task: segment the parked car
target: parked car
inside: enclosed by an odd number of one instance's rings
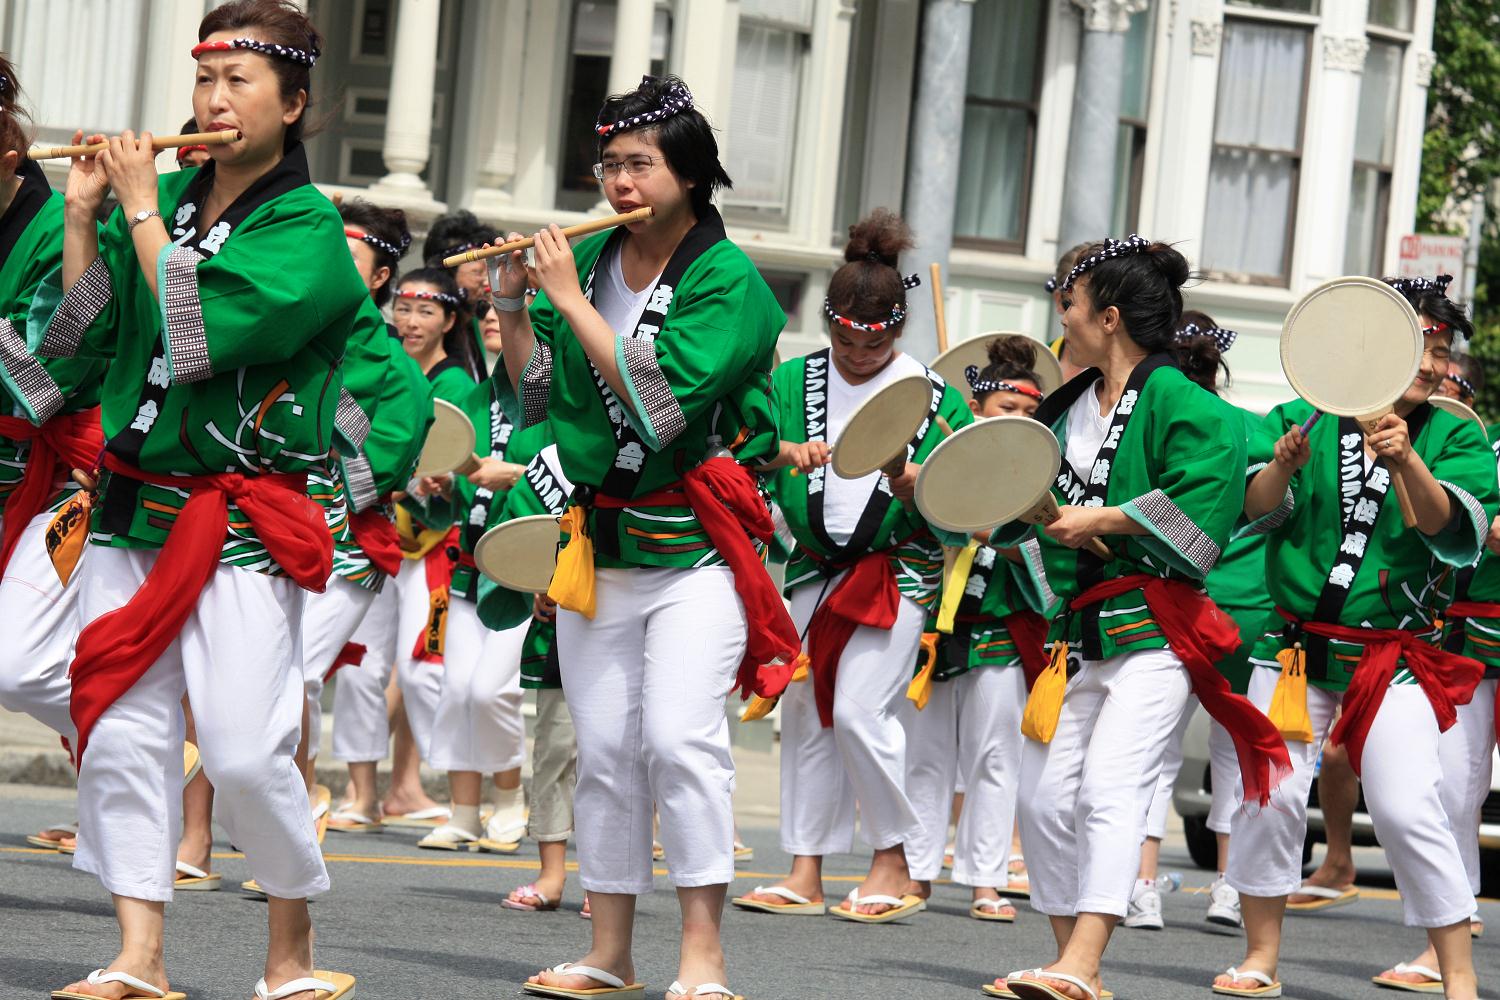
[[[1217,863],[1215,834],[1205,826],[1211,803],[1211,780],[1208,742],[1209,720],[1206,712],[1198,708],[1184,735],[1183,764],[1173,788],[1173,804],[1182,819],[1189,852],[1194,863],[1201,868],[1214,871]],[[1481,853],[1482,891],[1486,896],[1500,893],[1500,751],[1496,751],[1490,791],[1483,804],[1479,837]],[[1322,811],[1319,807],[1317,784],[1315,780],[1309,796],[1307,840],[1304,847],[1304,863],[1310,861],[1313,843],[1326,840]],[[1353,838],[1356,845],[1379,846],[1362,792],[1353,819]]]

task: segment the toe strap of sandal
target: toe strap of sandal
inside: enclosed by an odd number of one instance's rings
[[[674,981],[667,992],[685,1000],[693,998],[721,995],[732,1000],[736,996],[727,986],[714,982],[703,983],[691,988]]]
[[[129,987],[147,997],[153,997],[160,998],[166,995],[164,991],[126,972],[120,971],[107,971],[100,969],[90,973],[86,980],[91,985],[97,986],[118,983]]]
[[[577,975],[592,979],[612,988],[621,989],[626,985],[622,979],[604,970],[570,962],[565,962],[551,968],[551,972],[562,975]]]
[[[1275,980],[1265,973],[1255,970],[1240,970],[1230,966],[1224,974],[1230,977],[1231,981],[1244,980],[1250,980],[1267,987],[1275,986]]]
[[[1399,974],[1414,974],[1423,976],[1433,981],[1442,982],[1441,973],[1429,967],[1414,963],[1402,963],[1397,964],[1392,971]]]
[[[334,983],[312,977],[305,977],[292,980],[273,991],[269,990],[268,984],[264,978],[259,980],[255,989],[256,1000],[283,1000],[298,993],[311,991],[315,993],[319,991],[332,993],[338,988]]]

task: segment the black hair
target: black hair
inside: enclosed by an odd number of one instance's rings
[[[444,214],[434,219],[424,240],[422,252],[425,267],[441,267],[443,259],[465,245],[476,247],[498,241],[499,233],[492,227],[483,223],[469,210],[460,209]]]
[[[30,144],[28,124],[30,118],[19,102],[21,90],[14,66],[4,54],[0,54],[0,155],[16,150],[23,158]],[[18,161],[18,170],[21,165]]]
[[[601,161],[604,149],[615,136],[633,132],[649,132],[673,172],[681,179],[694,183],[690,193],[693,212],[701,219],[711,208],[713,195],[719,188],[732,189],[733,183],[719,160],[719,150],[712,128],[700,111],[693,107],[661,119],[630,128],[621,128],[599,138],[596,153]],[[652,112],[662,107],[668,91],[687,91],[680,77],[645,77],[635,90],[607,98],[598,115],[600,125],[608,125]]]
[[[386,243],[399,249],[409,246],[411,239],[404,210],[396,208],[383,208],[359,197],[339,204],[339,212],[343,222],[357,227]],[[390,277],[386,283],[372,292],[376,306],[385,306],[390,300],[399,278],[398,268],[399,258],[373,244],[366,243],[373,252],[376,266],[390,268]]]
[[[290,48],[317,52],[323,48],[323,39],[308,16],[291,0],[232,0],[208,12],[199,24],[198,39],[201,43],[217,32],[248,28],[255,28],[264,41]],[[291,59],[267,55],[267,60],[278,78],[280,96],[285,103],[293,100],[299,90],[306,94],[306,102],[298,119],[286,128],[283,149],[289,151],[310,133],[306,126],[313,106],[310,66]]]
[[[1420,286],[1402,282],[1398,279],[1389,277],[1382,280],[1398,289],[1419,315],[1425,315],[1436,323],[1445,324],[1451,332],[1450,342],[1456,345],[1460,336],[1466,341],[1472,339],[1474,332],[1473,324],[1464,307],[1450,299],[1437,287],[1430,283]]]
[[[1005,382],[1030,381],[1038,390],[1042,390],[1042,381],[1036,370],[1036,343],[1029,337],[1022,335],[1005,335],[993,338],[987,346],[987,362],[979,374],[979,380],[987,382]],[[981,405],[991,392],[974,391],[973,396],[975,402]]]
[[[1061,289],[1071,271],[1084,251],[1094,244],[1085,241],[1070,248],[1059,257],[1049,291]]]
[[[863,323],[889,322],[895,310],[907,311],[906,288],[898,268],[899,255],[914,245],[912,233],[906,222],[897,214],[886,208],[877,208],[869,216],[849,227],[849,241],[844,250],[845,261],[831,277],[827,292],[827,307],[842,316]],[[892,325],[891,334],[897,337],[904,326],[904,321]]]
[[[1118,310],[1127,333],[1136,344],[1152,353],[1171,352],[1182,307],[1181,288],[1192,274],[1184,256],[1169,244],[1153,241],[1144,250],[1107,257],[1077,276],[1072,292],[1075,297],[1080,293],[1080,281],[1094,312],[1113,306]],[[1101,242],[1087,247],[1080,257],[1090,257],[1105,251],[1105,244]]]
[[[1477,396],[1483,392],[1486,382],[1483,366],[1478,358],[1466,351],[1456,351],[1451,353],[1449,372],[1466,380],[1473,387],[1473,395]]]
[[[1222,369],[1225,385],[1230,383],[1230,371],[1221,351],[1217,340],[1204,332],[1186,337],[1177,337],[1174,342],[1173,353],[1178,367],[1191,381],[1212,392],[1218,393],[1218,373]],[[1196,310],[1185,310],[1181,315],[1175,330],[1179,332],[1191,324],[1201,331],[1212,330],[1219,325],[1206,313]]]

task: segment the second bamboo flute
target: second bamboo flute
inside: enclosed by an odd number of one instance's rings
[[[561,233],[569,240],[605,229],[648,219],[653,215],[653,209],[648,206],[631,212],[589,221],[564,228]],[[442,263],[446,267],[455,267],[464,263],[499,256],[519,250],[530,249],[535,243],[534,237],[529,237],[494,246],[467,251],[445,258]]]
[[[239,130],[221,130],[213,132],[160,136],[153,137],[152,148],[157,151],[191,145],[215,145],[231,143],[243,137]],[[54,159],[97,154],[108,148],[106,141],[92,144],[35,148],[28,150],[27,155],[30,160]]]

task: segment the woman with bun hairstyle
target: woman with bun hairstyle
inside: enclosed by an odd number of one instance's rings
[[[908,891],[911,877],[904,845],[920,836],[923,825],[907,793],[902,707],[928,608],[936,602],[943,563],[941,545],[910,501],[921,462],[943,437],[938,418],[955,428],[973,421],[958,391],[898,347],[907,313],[907,289],[918,283],[898,270],[899,254],[913,246],[911,231],[900,217],[883,208],[851,227],[843,264],[831,277],[824,306],[832,347],[781,364],[773,378],[781,425],[780,467],[769,484],[797,543],[787,567],[785,593],[805,645],[811,675],[788,688],[782,703],[781,847],[795,858],[788,879],[733,900],[741,908],[781,914],[825,912],[861,922],[880,922],[910,915],[926,904]],[[915,374],[931,384],[930,412],[909,446],[905,472],[891,480],[880,472],[845,480],[830,467],[831,446],[856,408],[891,382]],[[867,878],[834,908],[823,901],[822,857],[852,851],[856,800],[864,838],[875,853]]]
[[[1443,295],[1447,280],[1388,279],[1412,304],[1422,324],[1425,349],[1414,383],[1368,434],[1353,420],[1324,415],[1304,434],[1314,408],[1299,399],[1272,408],[1251,443],[1245,516],[1268,534],[1265,576],[1277,613],[1251,654],[1250,697],[1281,726],[1295,771],[1267,809],[1234,812],[1227,878],[1239,894],[1247,938],[1245,959],[1214,980],[1215,992],[1275,990],[1287,895],[1307,891],[1300,876],[1307,796],[1325,738],[1346,749],[1401,895],[1406,924],[1426,928],[1445,997],[1468,1000],[1478,995],[1468,926],[1476,904],[1453,821],[1448,818],[1442,745],[1484,676],[1483,662],[1441,648],[1432,625],[1452,600],[1454,577],[1481,555],[1497,496],[1496,463],[1477,426],[1429,405],[1428,399],[1445,376],[1454,340],[1472,329],[1462,310]],[[1392,468],[1402,472],[1416,525],[1408,529],[1390,487]]]
[[[636,896],[652,891],[652,803],[659,809],[666,858],[682,911],[681,953],[669,999],[730,1000],[719,928],[727,885],[734,878],[732,790],[734,770],[724,703],[731,689],[774,697],[784,688],[797,653],[797,634],[763,564],[760,547],[775,530],[750,468],[776,458],[778,442],[769,378],[775,343],[786,319],[748,256],[727,238],[712,195],[729,184],[712,130],[681,79],[645,77],[637,89],[606,100],[594,129],[603,193],[617,213],[650,206],[652,217],[595,235],[572,247],[556,225],[537,234],[534,253],[541,291],[528,310],[522,253],[492,259],[493,303],[501,313],[502,357],[494,384],[520,428],[551,420],[563,473],[575,486],[561,525],[567,537],[552,580],[561,677],[578,741],[575,827],[581,880],[589,895],[594,945],[580,963],[564,963],[528,979],[526,992],[554,996],[639,991],[631,952]]]
[[[338,212],[310,182],[302,137],[321,36],[303,12],[285,0],[234,0],[205,14],[198,31],[192,115],[207,130],[235,129],[242,138],[212,148],[207,166],[158,176],[150,134],[88,137],[106,150],[73,160],[65,195],[63,264],[38,350],[47,356],[109,357],[101,393],[102,426],[108,442],[93,503],[89,556],[80,578],[82,627],[73,661],[71,714],[78,730],[80,831],[75,867],[96,874],[113,897],[123,945],[111,964],[54,997],[170,996],[163,947],[165,902],[172,898],[180,810],[184,692],[191,701],[204,771],[217,789],[217,815],[269,897],[269,944],[258,995],[293,1000],[327,1000],[353,990],[353,977],[314,972],[308,897],[330,888],[295,757],[304,705],[300,640],[305,591],[322,591],[332,571],[333,543],[313,479],[328,463],[341,382],[339,362],[368,293],[349,260]],[[95,220],[108,192],[120,203],[101,230]]]
[[[1265,584],[1265,535],[1250,533],[1234,537],[1204,583],[1214,602],[1236,622],[1243,645],[1216,665],[1236,694],[1247,693],[1250,650],[1263,632],[1273,608]],[[1205,919],[1212,927],[1238,929],[1241,925],[1237,892],[1225,882],[1231,813],[1239,804],[1239,771],[1233,743],[1227,731],[1216,721],[1210,720],[1210,762],[1212,778],[1212,805],[1206,822],[1217,838],[1217,876],[1210,887]],[[1164,926],[1157,882],[1159,851],[1165,832],[1175,782],[1182,764],[1182,739],[1198,703],[1193,700],[1173,735],[1148,815],[1140,869],[1124,924],[1131,928],[1160,929]],[[1236,332],[1222,328],[1203,311],[1185,310],[1177,326],[1175,354],[1180,371],[1204,389],[1219,394],[1221,372],[1227,384],[1230,372],[1224,356],[1237,338]],[[1247,443],[1260,425],[1260,416],[1236,407]]]
[[[1011,921],[1016,910],[998,891],[1009,888],[1013,879],[1011,852],[1022,741],[1020,726],[1029,677],[1034,678],[1045,665],[1045,620],[1033,609],[1040,599],[1026,594],[1031,578],[1017,564],[1021,556],[1014,548],[1003,552],[975,540],[967,571],[957,570],[945,580],[941,610],[933,607],[923,653],[931,657],[907,692],[907,789],[922,822],[922,833],[905,847],[917,895],[927,896],[942,867],[954,780],[965,790],[953,848],[953,881],[972,887],[971,916],[980,920]],[[1036,365],[1036,341],[1013,334],[991,340],[985,367],[970,366],[965,374],[973,397],[970,407],[976,417],[1031,416],[1044,398]]]
[[[1238,645],[1238,634],[1201,587],[1230,536],[1242,499],[1244,439],[1232,409],[1185,377],[1176,364],[1174,336],[1189,264],[1172,246],[1135,236],[1092,245],[1084,250],[1060,287],[1070,355],[1089,367],[1047,398],[1034,416],[1056,434],[1065,459],[1053,491],[1061,505],[1059,518],[1042,529],[1016,522],[995,529],[994,543],[1022,546],[1025,566],[1057,597],[1050,663],[1033,686],[1024,712],[1019,811],[1033,906],[1050,917],[1059,952],[1051,965],[1012,974],[985,989],[1035,1000],[1095,1000],[1100,992],[1100,963],[1112,930],[1127,911],[1149,804],[1170,737],[1194,692],[1235,736],[1252,800],[1263,801],[1285,768],[1285,750],[1262,714],[1233,694],[1213,665]],[[1097,537],[1113,551],[1108,562],[1086,545]]]
[[[69,746],[76,742],[76,730],[68,712],[71,684],[67,672],[78,630],[78,586],[60,578],[46,547],[47,532],[60,509],[79,489],[68,476],[73,467],[91,468],[103,444],[98,405],[103,363],[97,359],[35,359],[25,345],[34,338],[29,318],[48,276],[55,276],[63,258],[64,198],[51,190],[39,165],[25,156],[30,144],[18,73],[7,57],[0,55],[0,359],[0,520],[0,617],[10,624],[9,639],[0,649],[0,707],[29,714],[58,733]],[[62,823],[27,839],[35,846],[53,850],[74,838],[76,826]]]

